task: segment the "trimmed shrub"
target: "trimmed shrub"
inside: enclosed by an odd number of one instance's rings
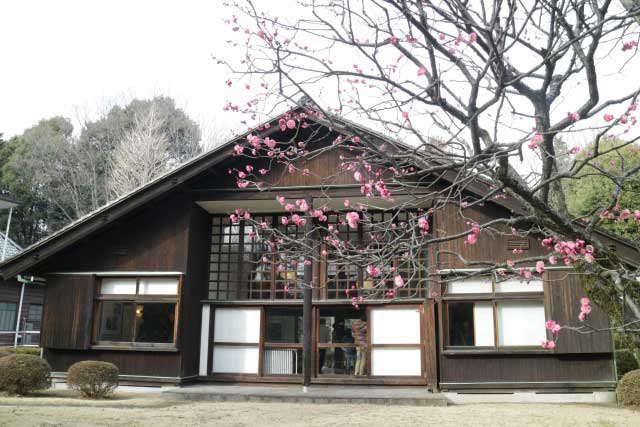
[[[0,347],[0,353],[23,354],[28,354],[40,357],[41,349],[38,347]]]
[[[51,366],[43,359],[36,356],[25,354],[14,354],[0,358],[0,390],[12,394],[18,394],[23,395],[38,390],[45,389],[50,387],[50,380]]]
[[[618,402],[630,406],[640,406],[640,369],[627,372],[618,383],[616,391]]]
[[[638,361],[632,351],[627,349],[622,349],[615,352],[616,365],[618,378],[623,377],[626,373],[631,371],[640,368]]]
[[[80,392],[83,397],[95,399],[103,398],[111,394],[118,385],[118,380],[119,370],[114,364],[106,362],[96,361],[82,361],[74,364],[68,369],[67,378],[67,383],[69,387]]]

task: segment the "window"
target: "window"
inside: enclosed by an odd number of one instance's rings
[[[319,308],[318,351],[317,357],[319,374],[336,375],[354,375],[359,376],[368,375],[367,350],[368,328],[367,330],[366,312],[355,310],[351,307],[335,307],[331,308]]]
[[[371,339],[371,376],[422,376],[421,328],[421,308],[412,308],[396,307],[394,308],[371,308],[370,313]]]
[[[30,304],[28,310],[28,321],[33,322],[38,322],[42,320],[42,305],[38,304]]]
[[[100,290],[97,302],[98,315],[95,341],[99,344],[122,344],[126,343],[139,346],[158,345],[169,346],[175,344],[175,334],[179,295],[179,279],[175,277],[102,277],[100,281]]]
[[[473,277],[460,280],[451,280],[446,284],[444,317],[446,328],[445,347],[472,347],[490,349],[501,347],[538,346],[546,337],[544,304],[543,299],[543,286],[541,280],[533,280],[526,282],[515,279],[499,281],[489,277]]]
[[[16,325],[17,307],[17,303],[5,302],[0,302],[0,331],[15,331]]]
[[[257,308],[238,309],[234,308],[216,308],[214,315],[213,372],[225,374],[231,373],[246,374],[258,374],[259,362],[259,350],[261,323],[261,309]]]
[[[270,243],[274,240],[271,230],[263,230],[259,227],[255,228],[243,220],[233,224],[228,216],[212,216],[212,229],[209,286],[209,300],[259,300],[302,299],[302,290],[299,285],[304,279],[304,260],[292,245],[281,243],[276,247]],[[386,260],[392,259],[392,267],[403,276],[406,285],[400,289],[394,286],[392,274],[388,276],[383,287],[367,276],[362,266],[357,265],[344,254],[338,254],[330,250],[322,236],[318,236],[317,251],[329,250],[320,265],[315,265],[314,277],[319,277],[319,291],[315,292],[314,298],[339,300],[361,295],[384,298],[387,291],[392,290],[400,297],[419,297],[424,295],[427,288],[426,260],[420,252],[404,256],[383,252],[390,247],[397,248],[398,245],[388,245],[384,243],[401,239],[406,230],[402,225],[414,220],[411,212],[367,212],[373,225],[361,222],[357,229],[352,229],[345,223],[343,214],[335,213],[328,214],[328,224],[339,230],[341,239],[348,241],[347,255],[363,250],[382,255]],[[280,236],[285,235],[291,240],[303,239],[304,230],[291,223],[282,226],[282,214],[254,215],[255,221],[269,224],[277,229]],[[402,249],[403,255],[408,249]]]
[[[265,321],[264,354],[263,367],[264,375],[271,375],[302,374],[302,342],[303,332],[302,309],[298,308],[275,308],[267,307],[265,310]]]

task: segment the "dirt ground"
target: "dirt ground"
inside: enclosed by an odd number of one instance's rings
[[[197,402],[189,403],[168,402],[155,395],[125,395],[114,399],[95,402],[62,396],[58,397],[0,398],[0,426],[151,426],[155,427],[204,426],[240,427],[245,426],[275,427],[290,426],[400,426],[404,427],[421,426],[457,427],[462,426],[532,426],[541,427],[551,426],[610,427],[621,426],[640,427],[640,412],[609,406],[595,405],[487,404],[441,407],[426,407],[359,405],[300,404],[235,402]]]

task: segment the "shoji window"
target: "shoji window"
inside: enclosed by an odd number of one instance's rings
[[[421,329],[421,310],[417,307],[403,307],[401,308],[371,308],[370,313],[371,343],[371,376],[422,376]]]
[[[258,374],[259,364],[259,353],[261,322],[261,308],[216,308],[214,320],[213,357],[213,373]]]

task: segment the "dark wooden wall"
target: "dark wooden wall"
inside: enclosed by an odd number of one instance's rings
[[[179,361],[179,356],[177,353],[161,352],[106,351],[88,350],[83,351],[61,350],[46,348],[44,355],[45,359],[50,363],[53,372],[66,372],[70,366],[74,363],[85,360],[98,360],[113,363],[118,367],[120,375],[156,376],[176,378],[180,376]]]
[[[437,263],[437,269],[466,268],[476,268],[480,266],[465,265],[457,256],[445,253],[447,251],[462,255],[466,261],[485,261],[504,262],[508,259],[516,260],[522,258],[546,254],[538,239],[531,237],[524,238],[529,243],[529,249],[520,254],[515,254],[507,248],[510,240],[521,239],[511,235],[510,227],[494,227],[504,234],[482,231],[478,237],[477,243],[473,245],[464,245],[465,238],[447,241],[438,245],[434,259]],[[444,207],[436,210],[434,216],[435,232],[437,237],[449,236],[468,231],[472,228],[465,222],[474,221],[483,224],[496,218],[509,218],[510,214],[504,209],[487,202],[484,207],[469,208],[461,210],[459,206],[454,204],[448,204]]]
[[[440,382],[444,383],[443,388],[448,388],[447,383],[460,383],[457,388],[474,388],[468,383],[474,383],[485,388],[501,388],[505,385],[491,383],[518,383],[521,388],[536,387],[540,388],[551,387],[608,387],[598,382],[608,382],[615,383],[615,377],[612,354],[564,355],[511,355],[483,355],[447,356],[441,357],[440,366]],[[541,382],[554,382],[555,384],[535,384]],[[518,388],[518,384],[512,385]]]
[[[207,260],[203,256],[208,257],[209,216],[193,202],[189,193],[182,192],[150,205],[125,220],[112,225],[94,237],[61,253],[41,268],[41,273],[66,272],[62,275],[48,274],[44,316],[43,345],[46,357],[56,371],[64,371],[73,363],[80,360],[102,360],[116,363],[123,375],[141,375],[177,377],[197,370],[199,344],[200,316],[202,292],[206,288]],[[101,271],[163,271],[184,273],[181,300],[177,352],[121,351],[90,350],[93,319],[93,295],[95,284],[94,276],[86,274],[81,275],[67,274],[71,272],[97,272]],[[192,250],[193,260],[187,255]]]
[[[188,236],[188,259],[187,272],[183,282],[180,312],[180,325],[181,375],[186,377],[198,374],[202,304],[199,302],[207,297],[211,235],[211,216],[204,210],[193,203],[193,207]]]
[[[90,275],[48,275],[47,280],[47,285],[41,341],[42,347],[61,349],[88,349],[91,343],[94,284],[94,277]]]

